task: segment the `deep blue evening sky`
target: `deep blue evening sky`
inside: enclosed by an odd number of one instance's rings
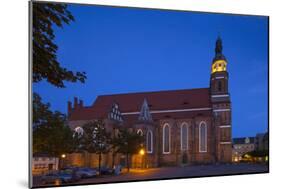
[[[77,83],[67,83],[67,88],[59,89],[45,82],[34,84],[34,90],[40,94],[45,102],[50,102],[52,109],[66,113],[67,101],[76,96],[84,100],[84,105],[92,105],[97,95],[119,93],[165,90],[197,88],[209,87],[211,62],[214,55],[215,42],[219,33],[223,41],[223,52],[228,61],[228,70],[230,78],[229,88],[231,96],[233,111],[232,115],[233,137],[246,136],[252,136],[259,132],[265,132],[267,128],[268,112],[267,105],[268,49],[268,22],[266,17],[229,15],[188,12],[166,11],[143,9],[102,7],[75,5],[70,5],[69,9],[75,18],[75,22],[60,29],[55,28],[55,42],[58,46],[58,59],[64,67],[76,71],[86,71],[88,79],[85,84]]]

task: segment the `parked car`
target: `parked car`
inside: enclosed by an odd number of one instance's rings
[[[98,175],[98,171],[95,169],[94,169],[87,167],[80,167],[82,168],[78,168],[77,173],[77,174],[81,176],[81,178],[89,178],[94,177]]]
[[[78,168],[77,173],[78,174],[82,177],[80,178],[89,178],[94,177],[98,175],[98,171],[94,169],[85,167],[86,168]]]
[[[81,175],[78,173],[78,169],[80,168],[75,167],[73,168],[67,168],[60,171],[60,174],[63,175],[70,175],[71,177],[71,181],[79,181],[81,179]]]
[[[60,172],[58,175],[59,178],[61,183],[69,183],[75,181],[76,181],[72,174],[68,173]]]
[[[41,182],[42,184],[55,183],[61,183],[61,181],[59,177],[59,174],[57,173],[48,173],[44,175],[41,177]]]
[[[114,174],[114,169],[106,167],[102,166],[104,167],[101,167],[100,172],[101,176],[103,173],[103,175],[107,175]]]
[[[116,175],[120,175],[122,171],[122,166],[120,165],[116,165],[118,166],[114,166],[114,174]]]

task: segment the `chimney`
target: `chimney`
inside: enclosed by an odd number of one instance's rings
[[[83,108],[83,100],[79,100],[79,107],[82,108]]]
[[[69,116],[70,112],[71,114],[72,108],[72,104],[69,100],[68,103],[68,110],[67,108],[68,112],[67,110]]]
[[[75,110],[78,106],[78,98],[76,97],[74,97],[74,108]]]

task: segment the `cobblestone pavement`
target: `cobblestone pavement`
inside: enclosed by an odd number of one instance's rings
[[[224,165],[202,165],[179,167],[168,167],[145,169],[131,169],[129,173],[124,169],[122,174],[117,176],[113,175],[106,175],[95,178],[83,179],[77,182],[71,184],[88,184],[114,182],[130,181],[145,180],[149,180],[175,178],[181,178],[185,177],[187,178],[191,177],[223,175],[239,174],[252,173],[257,173],[268,172],[268,166],[265,164],[226,164]],[[36,185],[41,184],[33,182]]]

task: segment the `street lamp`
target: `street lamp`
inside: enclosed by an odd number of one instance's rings
[[[139,154],[143,156],[145,153],[144,149],[141,149],[139,152]]]
[[[66,158],[66,154],[62,154],[61,156],[62,160],[61,158],[61,163],[60,167],[63,168],[64,166],[64,159]]]
[[[143,163],[144,159],[143,160],[145,153],[145,151],[142,147],[139,152],[139,153],[141,156],[141,168],[143,168],[143,165],[144,161]]]

